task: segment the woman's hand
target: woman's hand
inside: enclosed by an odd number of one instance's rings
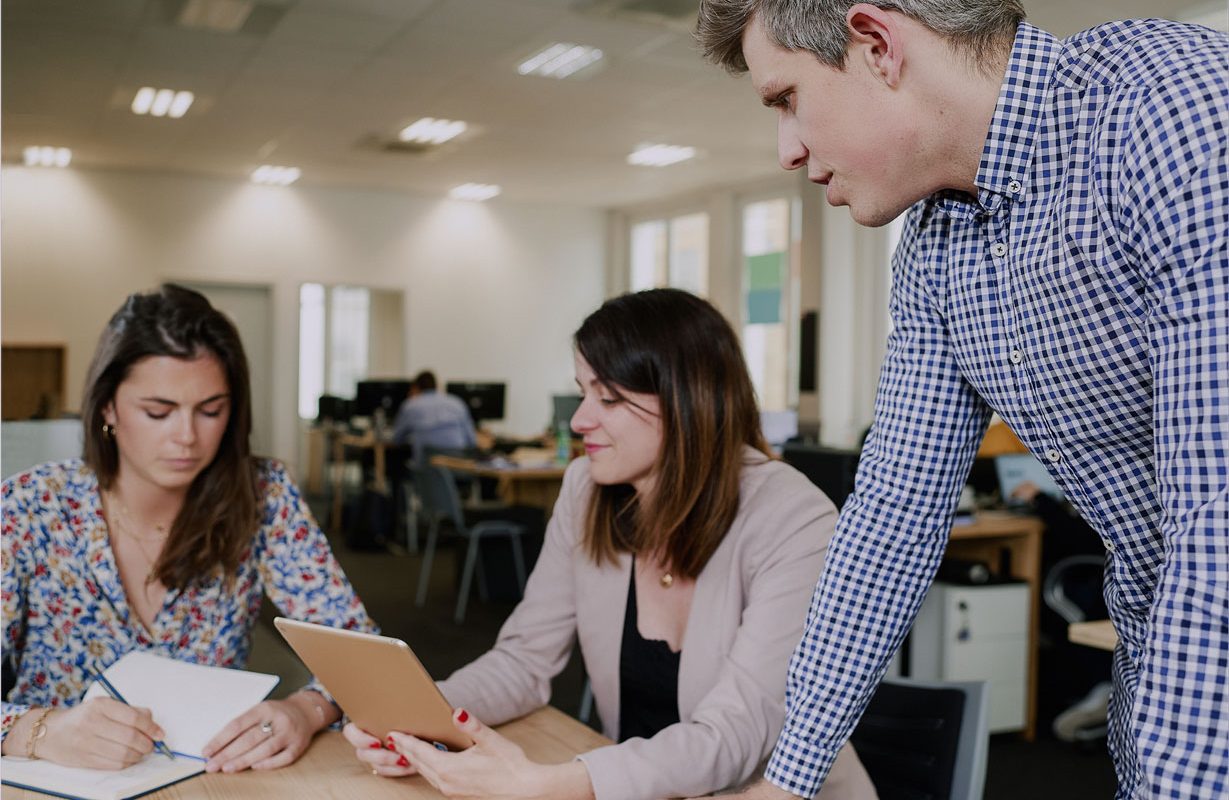
[[[545,765],[530,761],[520,747],[485,725],[460,708],[453,714],[454,726],[476,743],[458,754],[442,751],[414,736],[394,732],[388,736],[398,752],[441,793],[450,798],[467,799],[567,798],[574,800],[594,797],[586,767],[579,761],[558,765]]]
[[[121,769],[139,761],[152,751],[154,740],[163,738],[166,734],[153,720],[149,709],[132,707],[109,698],[98,697],[87,700],[71,709],[53,711],[44,718],[47,733],[35,744],[35,753],[39,758],[69,766],[111,770]],[[6,745],[17,743],[24,749],[29,730],[18,731],[16,726],[5,740]],[[23,715],[18,725],[41,712],[35,710]],[[6,746],[6,755],[24,755],[24,750],[14,751]],[[12,742],[14,732],[20,737]]]
[[[355,748],[356,757],[371,769],[372,774],[387,777],[401,777],[416,774],[416,770],[405,756],[395,751],[389,743],[381,741],[349,722],[343,729],[343,735]]]
[[[301,692],[287,699],[261,702],[227,724],[204,748],[207,772],[237,772],[250,768],[260,770],[277,768],[291,764],[306,750],[315,732],[326,724],[312,709],[312,700],[300,697],[308,692]]]

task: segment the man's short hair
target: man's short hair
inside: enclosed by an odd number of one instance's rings
[[[811,52],[827,66],[843,70],[849,41],[846,14],[857,0],[701,0],[695,35],[705,57],[735,74],[747,72],[747,66],[742,50],[742,37],[753,15],[757,15],[769,39],[776,44],[789,50]],[[965,51],[974,65],[983,66],[998,61],[1014,40],[1015,31],[1026,15],[1019,0],[867,0],[872,6],[900,12],[947,39],[955,49]]]
[[[435,374],[429,370],[423,370],[414,377],[413,384],[415,389],[421,392],[430,391],[434,391],[437,387],[437,380]]]

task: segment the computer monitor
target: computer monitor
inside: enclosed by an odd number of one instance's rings
[[[499,420],[504,418],[505,406],[506,384],[497,382],[448,382],[446,386],[446,393],[457,397],[463,401],[469,409],[475,425],[479,425],[483,420]]]
[[[831,499],[838,509],[842,507],[853,488],[859,457],[859,452],[795,443],[786,443],[782,449],[782,459],[805,475]]]
[[[372,417],[377,409],[383,409],[385,416],[389,418],[395,415],[401,404],[406,398],[412,382],[407,379],[360,380],[356,385],[356,395],[352,411],[355,416]]]
[[[552,430],[556,431],[562,426],[570,428],[572,418],[578,409],[583,399],[579,394],[552,395],[552,419],[551,424]]]
[[[1000,455],[994,458],[1002,500],[1007,505],[1024,505],[1021,501],[1013,500],[1012,494],[1023,482],[1030,482],[1037,486],[1039,490],[1058,500],[1063,499],[1063,493],[1044,465],[1029,453]]]
[[[347,421],[352,415],[353,400],[327,394],[321,394],[318,399],[318,412],[317,421],[322,422],[329,420],[339,422]]]

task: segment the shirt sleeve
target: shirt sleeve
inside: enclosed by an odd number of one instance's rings
[[[786,692],[787,718],[764,776],[777,786],[798,796],[813,797],[823,782],[918,609],[943,554],[958,496],[989,418],[989,411],[961,374],[916,241],[924,203],[911,210],[905,238],[897,252],[891,306],[894,325],[880,377],[873,429],[863,450],[853,492],[842,511],[827,562],[812,599],[802,639],[790,661]]]
[[[21,504],[15,496],[15,483],[6,480],[0,490],[0,525],[2,576],[0,580],[0,594],[2,598],[4,638],[2,659],[5,672],[15,675],[24,644],[26,609],[27,564],[22,559],[22,541],[28,538],[29,528],[20,509]],[[20,716],[30,709],[29,705],[4,701],[0,716],[0,740],[6,737]]]
[[[1226,157],[1226,122],[1229,118],[1229,86],[1221,66],[1219,80],[1208,71],[1188,70],[1177,85],[1152,92],[1138,119],[1125,183],[1136,191],[1129,203],[1128,240],[1137,246],[1155,303],[1147,331],[1151,352],[1155,472],[1165,559],[1160,567],[1132,712],[1132,734],[1148,796],[1162,798],[1221,796],[1229,789],[1229,502],[1229,260],[1229,169]]]
[[[262,528],[264,538],[260,569],[264,591],[281,613],[288,617],[343,629],[378,632],[331,550],[327,540],[283,465],[267,461],[262,477],[264,512]],[[314,681],[305,688],[318,691],[331,701],[331,697],[318,682]]]

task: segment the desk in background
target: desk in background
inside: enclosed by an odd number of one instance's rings
[[[1021,736],[1028,741],[1034,741],[1036,729],[1036,717],[1041,578],[1041,550],[1044,525],[1039,518],[1003,512],[979,512],[972,523],[953,526],[946,554],[958,558],[983,561],[994,570],[1000,566],[1002,553],[1005,549],[1010,555],[1011,577],[1026,582],[1029,588],[1029,621],[1026,710],[1026,724]]]
[[[437,454],[430,459],[432,464],[445,467],[455,473],[496,479],[501,500],[508,505],[525,506],[542,509],[549,516],[559,495],[566,466],[552,465],[534,465],[531,461],[522,466],[515,463],[516,457],[514,452],[510,466],[496,466],[474,459]]]
[[[152,800],[261,800],[290,797],[299,800],[432,800],[442,797],[422,776],[399,779],[375,777],[354,755],[354,751],[339,732],[330,731],[318,735],[303,756],[293,765],[277,770],[224,775],[216,773],[198,776],[146,796]],[[529,758],[546,763],[565,763],[576,755],[611,743],[607,738],[549,706],[499,727],[499,731],[524,748]],[[1,800],[37,800],[48,795],[4,786]]]
[[[1118,636],[1110,620],[1096,620],[1069,624],[1068,637],[1071,642],[1113,652],[1118,643]]]

